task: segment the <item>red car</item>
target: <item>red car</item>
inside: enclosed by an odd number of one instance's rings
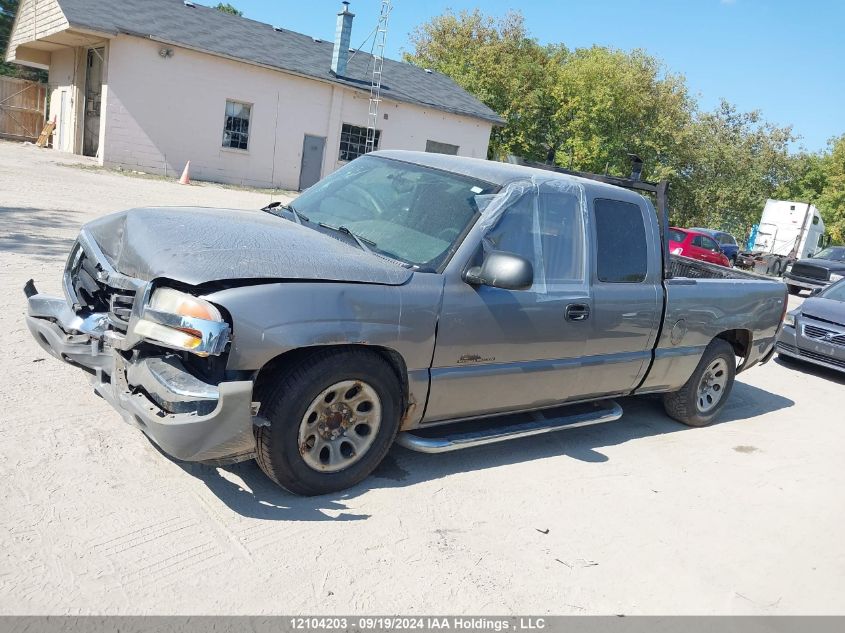
[[[718,243],[708,235],[693,230],[670,227],[669,232],[669,248],[671,253],[723,266],[730,267],[730,261],[722,252]]]

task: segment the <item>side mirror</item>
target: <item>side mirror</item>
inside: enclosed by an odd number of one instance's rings
[[[482,265],[470,268],[464,273],[463,278],[465,282],[471,285],[482,285],[511,290],[527,290],[533,285],[533,267],[530,261],[518,255],[502,251],[492,251],[486,255]]]
[[[822,290],[822,288],[815,288],[811,290],[810,296],[814,296],[819,294]]]

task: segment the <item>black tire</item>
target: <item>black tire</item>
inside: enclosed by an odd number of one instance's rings
[[[362,481],[377,467],[389,450],[398,432],[402,406],[401,387],[395,370],[385,359],[376,353],[360,349],[350,350],[334,349],[320,351],[307,355],[292,366],[280,371],[256,390],[256,399],[261,402],[260,415],[269,421],[271,425],[255,427],[257,462],[262,471],[273,481],[290,492],[305,496],[319,495],[341,491]],[[345,380],[364,381],[375,390],[381,402],[381,421],[372,444],[357,462],[337,472],[318,472],[307,464],[300,451],[299,431],[301,422],[311,403],[327,388]]]
[[[711,424],[718,415],[730,395],[736,374],[736,357],[733,348],[726,340],[716,338],[706,348],[698,365],[692,375],[680,390],[664,394],[663,400],[665,410],[670,417],[686,425],[694,427],[702,427]],[[728,374],[726,384],[721,390],[720,398],[713,409],[702,412],[699,403],[699,386],[707,369],[719,358],[725,359]]]
[[[794,295],[799,295],[802,288],[799,286],[794,285],[790,284],[787,284],[787,287],[789,294]]]

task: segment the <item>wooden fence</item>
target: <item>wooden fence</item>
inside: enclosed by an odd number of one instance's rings
[[[36,141],[45,123],[45,115],[47,88],[45,84],[0,75],[0,137],[21,140]]]

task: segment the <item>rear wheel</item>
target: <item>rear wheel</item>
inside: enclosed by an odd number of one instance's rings
[[[269,478],[291,492],[302,495],[315,495],[336,492],[355,485],[367,477],[384,458],[398,432],[401,410],[401,393],[398,378],[393,368],[378,354],[363,350],[327,350],[312,354],[268,381],[256,395],[261,403],[261,415],[271,424],[256,428],[256,462]]]
[[[794,295],[799,295],[801,290],[800,286],[793,285],[791,284],[787,284],[787,287],[789,294]]]
[[[689,426],[699,427],[711,424],[724,405],[732,389],[736,372],[736,358],[732,345],[721,339],[714,339],[707,347],[696,369],[685,385],[679,391],[664,394],[664,407],[670,417]]]

